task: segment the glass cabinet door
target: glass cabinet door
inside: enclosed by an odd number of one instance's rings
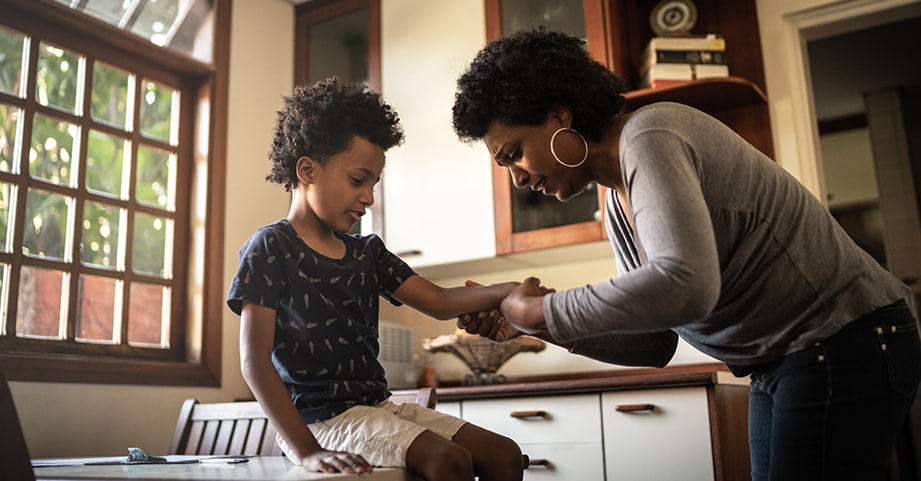
[[[310,84],[334,76],[345,82],[363,82],[375,91],[380,91],[380,63],[379,19],[380,11],[379,0],[340,0],[328,2],[310,2],[298,7],[296,13],[295,84]],[[375,202],[349,233],[382,233],[382,191],[379,183],[374,189]]]
[[[563,31],[585,39],[585,18],[582,0],[500,0],[500,6],[501,22],[503,34],[524,30],[528,30],[543,25],[549,29]]]
[[[497,253],[503,254],[540,248],[602,240],[604,236],[601,220],[602,192],[593,182],[579,195],[564,203],[526,187],[519,189],[515,188],[506,169],[494,166],[494,180],[496,219]],[[491,39],[507,34],[543,26],[549,29],[562,31],[586,40],[589,52],[605,64],[607,57],[602,25],[601,0],[495,0],[487,2],[487,35]]]
[[[306,31],[307,39],[307,83],[313,83],[335,75],[342,81],[368,82],[368,8],[363,8],[311,24]]]

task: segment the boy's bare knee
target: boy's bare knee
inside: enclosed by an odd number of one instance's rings
[[[524,466],[521,449],[515,441],[504,436],[497,435],[491,441],[488,449],[483,451],[479,459],[475,459],[475,468],[481,479],[486,480],[518,480],[522,479]]]
[[[461,446],[431,433],[423,433],[413,442],[408,451],[406,463],[407,467],[429,481],[435,481],[474,480],[473,458],[468,450]]]
[[[524,466],[520,448],[514,440],[499,434],[468,423],[463,426],[454,437],[454,441],[467,449],[472,455],[475,471],[480,481],[516,481],[522,479]]]

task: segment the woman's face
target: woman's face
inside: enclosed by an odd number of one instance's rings
[[[548,196],[554,196],[559,200],[565,202],[582,192],[591,180],[591,171],[586,164],[572,168],[561,165],[551,153],[550,142],[552,136],[559,129],[566,126],[558,116],[551,115],[544,124],[537,126],[513,126],[497,121],[492,122],[484,136],[484,142],[494,160],[499,166],[507,168],[515,186],[519,188],[527,186]],[[578,135],[572,131],[564,130],[558,134],[554,140],[554,149],[559,159],[568,164],[578,164],[586,154],[586,146]]]

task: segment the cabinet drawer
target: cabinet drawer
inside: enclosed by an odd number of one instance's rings
[[[607,476],[607,480],[648,480],[681,479],[700,481],[714,479],[707,391],[705,387],[691,387],[602,393],[602,420],[604,431],[604,448]]]
[[[604,481],[604,474],[603,451],[601,443],[583,443],[555,444],[522,444],[521,448],[523,453],[528,455],[532,461],[544,460],[548,463],[544,465],[533,465],[524,471],[524,481],[557,480],[576,481]]]
[[[599,394],[589,395],[529,397],[510,399],[482,400],[462,401],[463,419],[509,437],[520,443],[601,443],[601,420],[599,410]]]

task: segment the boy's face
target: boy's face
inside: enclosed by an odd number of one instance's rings
[[[307,197],[310,209],[321,223],[332,230],[342,233],[348,232],[361,218],[365,211],[374,201],[373,187],[379,181],[384,165],[385,157],[384,150],[363,138],[355,135],[349,146],[343,151],[333,156],[323,165],[311,161],[313,173],[306,183],[309,187]]]

